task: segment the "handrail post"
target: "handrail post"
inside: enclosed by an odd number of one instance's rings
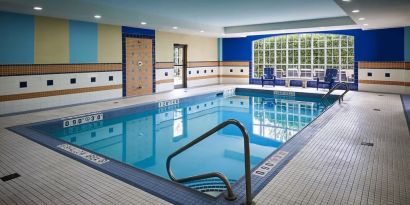
[[[245,176],[245,183],[246,199],[245,204],[248,205],[255,204],[252,200],[251,184],[250,151],[250,147],[249,142],[250,144],[249,136],[247,132],[245,127],[238,121],[234,119],[230,119],[213,128],[208,131],[199,137],[195,139],[186,145],[180,148],[169,155],[166,162],[167,173],[172,180],[180,183],[195,180],[216,177],[222,180],[227,188],[228,195],[224,199],[231,200],[237,199],[233,192],[229,181],[223,174],[215,172],[199,175],[184,178],[180,179],[176,179],[171,169],[171,159],[186,150],[223,128],[231,124],[237,126],[240,130],[244,139]]]
[[[326,100],[328,96],[341,85],[344,85],[345,86],[345,90],[343,94],[338,98],[339,104],[341,103],[341,99],[343,101],[344,99],[343,98],[346,93],[350,90],[348,84],[344,82],[339,82],[322,97],[321,99],[322,103],[325,98]]]
[[[244,143],[245,171],[245,177],[246,183],[245,181],[246,191],[246,205],[250,205],[254,204],[252,200],[251,183],[250,156],[249,136],[243,125],[238,122],[235,123],[239,123],[240,126],[238,126],[240,129],[244,138]]]

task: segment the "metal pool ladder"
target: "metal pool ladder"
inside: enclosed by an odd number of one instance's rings
[[[343,102],[344,95],[350,90],[348,84],[343,82],[339,82],[321,98],[321,100],[322,104],[325,99],[329,104],[329,101],[327,99],[333,91],[334,91],[341,86],[344,86],[345,88],[345,90],[342,95],[340,95],[338,99],[340,105],[342,99]]]
[[[223,181],[227,189],[227,194],[224,199],[232,201],[237,199],[232,189],[232,187],[227,178],[224,174],[218,172],[214,172],[197,175],[184,178],[180,179],[176,179],[171,169],[171,159],[176,156],[193,146],[230,124],[237,126],[240,130],[244,139],[245,163],[245,169],[246,191],[246,199],[245,204],[248,205],[255,204],[252,202],[251,185],[250,157],[249,137],[245,127],[237,120],[233,119],[229,119],[211,129],[186,145],[180,148],[168,156],[166,163],[167,172],[170,178],[174,181],[180,183],[203,179],[211,178],[216,177]]]

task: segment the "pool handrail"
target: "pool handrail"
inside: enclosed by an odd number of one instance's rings
[[[227,189],[227,194],[224,199],[232,201],[236,199],[236,197],[232,189],[232,187],[227,178],[224,174],[217,172],[213,172],[184,178],[180,179],[176,179],[171,169],[171,159],[186,150],[210,136],[228,125],[233,125],[237,126],[240,130],[244,139],[245,170],[246,194],[246,199],[245,204],[248,205],[254,204],[252,200],[251,185],[251,178],[250,157],[250,153],[249,136],[245,127],[237,120],[233,119],[229,119],[216,126],[192,141],[186,145],[180,148],[168,156],[166,163],[167,172],[172,181],[175,181],[181,183],[196,180],[209,178],[216,177],[222,180],[225,185]]]
[[[326,102],[329,95],[330,97],[330,94],[342,85],[344,85],[345,89],[345,90],[342,95],[340,95],[338,99],[340,105],[342,99],[343,102],[344,98],[343,100],[345,94],[349,91],[350,91],[350,89],[347,83],[343,82],[340,82],[338,83],[330,90],[323,96],[322,96],[321,100],[322,104],[324,99],[325,100],[326,98]]]

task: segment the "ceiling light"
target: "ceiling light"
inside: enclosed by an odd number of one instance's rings
[[[352,0],[341,0],[344,2],[350,2]]]
[[[42,10],[42,7],[36,6],[32,8],[35,10],[40,11]]]
[[[101,15],[94,15],[94,18],[97,19],[101,19]]]
[[[362,17],[357,20],[361,21],[366,20],[364,19],[366,18]]]
[[[199,32],[204,33],[204,31],[202,30]]]
[[[141,22],[141,25],[146,25],[148,23],[144,22]]]
[[[359,13],[361,11],[359,10],[353,10],[352,13]]]
[[[178,28],[179,27],[176,26],[172,27],[174,30],[177,30]]]

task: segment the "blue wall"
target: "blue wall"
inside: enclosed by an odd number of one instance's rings
[[[155,30],[148,29],[136,28],[123,26],[122,29],[122,33],[128,35],[133,35],[148,36],[155,37]]]
[[[0,64],[30,64],[34,63],[34,18],[33,16],[10,13],[0,12]]]
[[[384,29],[363,31],[359,29],[351,30],[330,31],[320,32],[313,32],[316,33],[327,33],[336,34],[351,35],[355,37],[355,61],[404,61],[404,28],[394,28],[390,29]],[[282,35],[284,34],[278,34],[274,35],[265,35],[249,36],[245,38],[223,38],[223,61],[252,61],[252,41],[263,38],[273,36]]]
[[[98,63],[98,25],[94,23],[83,22],[77,21],[70,21],[69,28],[70,36],[69,34],[70,50],[70,63]]]

